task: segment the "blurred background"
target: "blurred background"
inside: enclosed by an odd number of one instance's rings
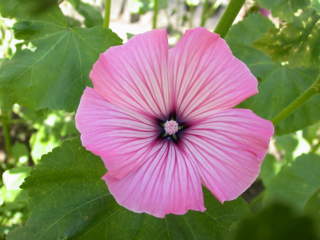
[[[39,163],[42,156],[61,144],[66,139],[79,136],[74,125],[74,113],[46,110],[37,111],[16,104],[11,105],[3,101],[0,105],[0,172],[1,177],[0,182],[0,239],[4,239],[6,234],[15,227],[24,223],[28,216],[27,203],[27,197],[19,188],[30,172],[31,167]],[[212,31],[228,3],[228,0],[159,0],[159,12],[157,24],[157,28],[166,28],[170,35],[169,43],[173,45],[187,28],[202,26]],[[277,175],[283,166],[288,165],[298,157],[305,153],[320,153],[320,122],[314,125],[291,134],[274,137],[271,144],[269,153],[265,161],[260,177],[254,185],[243,195],[247,201],[252,201],[264,188],[261,178],[265,182]],[[136,34],[151,30],[153,26],[153,14],[154,0],[113,0],[112,4],[110,28],[120,36],[125,41]],[[102,23],[103,19],[104,4],[102,0],[63,0],[59,6],[75,25],[90,27]],[[17,49],[26,47],[23,41],[15,38],[14,29],[16,19],[0,17],[0,59],[11,58]],[[235,22],[242,20],[247,14],[254,12],[270,18],[275,24],[279,23],[279,19],[273,18],[268,10],[260,8],[254,1],[247,1]],[[267,209],[265,213],[260,213],[266,220],[264,224],[268,226],[273,224],[272,218],[268,218],[268,211],[272,213],[284,211],[284,215],[288,214],[289,218],[284,218],[282,224],[289,219],[293,222],[302,220],[287,209],[277,205]],[[247,226],[255,227],[253,223],[260,220],[259,215],[248,220]],[[319,199],[319,193],[316,193],[311,204],[316,204]],[[246,235],[246,226],[241,230]]]

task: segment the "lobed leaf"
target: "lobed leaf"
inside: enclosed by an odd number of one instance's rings
[[[82,148],[78,140],[72,140],[64,143],[61,147],[57,148],[43,158],[27,179],[23,187],[30,197],[30,205],[31,215],[25,226],[14,231],[9,234],[8,240],[47,240],[66,239],[85,240],[97,239],[101,240],[108,239],[137,239],[141,240],[158,239],[182,240],[193,239],[220,239],[229,231],[232,224],[236,222],[244,215],[248,214],[249,210],[247,204],[241,199],[221,204],[210,194],[206,192],[206,206],[208,210],[204,213],[192,212],[182,216],[169,215],[164,219],[160,219],[144,214],[136,214],[121,207],[114,201],[101,177],[106,171],[100,159],[94,156]]]
[[[63,109],[69,111],[74,111],[79,102],[80,97],[85,86],[90,84],[88,75],[93,64],[97,59],[99,54],[111,46],[121,44],[120,38],[110,30],[98,26],[91,28],[80,28],[58,27],[53,31],[49,33],[40,31],[29,36],[36,50],[34,51],[27,49],[19,50],[12,59],[3,63],[0,69],[0,90],[6,91],[8,96],[10,96],[21,104],[37,110],[46,108],[53,109]]]

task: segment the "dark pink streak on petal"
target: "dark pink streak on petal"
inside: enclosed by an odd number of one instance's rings
[[[138,113],[128,111],[112,105],[103,98],[92,88],[86,88],[80,102],[76,115],[76,128],[80,131],[82,143],[87,149],[103,158],[103,160],[108,170],[113,172],[113,174],[120,178],[142,165],[146,159],[142,157],[150,152],[157,136],[157,131],[151,119],[146,118],[145,116]]]
[[[176,145],[164,141],[154,146],[155,150],[152,155],[145,156],[149,159],[141,167],[125,177],[121,179],[113,178],[112,172],[108,172],[104,178],[108,185],[110,191],[119,204],[135,212],[145,212],[158,217],[163,217],[167,214],[184,214],[189,210],[205,211],[200,178],[193,160],[188,158],[183,152],[178,149]]]
[[[175,99],[175,103],[177,107],[177,112],[183,119],[194,120],[202,117],[209,111],[216,109],[228,109],[238,104],[247,98],[257,93],[257,81],[245,64],[233,56],[231,51],[225,41],[216,34],[210,32],[203,28],[196,28],[186,32],[183,37],[176,46],[169,51],[169,79],[174,82]]]
[[[171,111],[170,92],[167,69],[168,48],[167,35],[165,30],[154,30],[134,37],[125,44],[121,46],[112,47],[102,54],[94,66],[90,74],[95,90],[102,96],[114,105],[134,111],[142,113],[149,116],[163,117]]]
[[[249,110],[241,109],[232,109],[228,110],[223,110],[219,112],[213,112],[211,116],[202,120],[197,125],[190,127],[184,137],[184,146],[197,162],[198,167],[201,174],[202,181],[207,188],[222,202],[228,200],[232,200],[240,196],[255,180],[259,173],[262,161],[267,151],[269,142],[274,131],[272,123],[257,116]]]

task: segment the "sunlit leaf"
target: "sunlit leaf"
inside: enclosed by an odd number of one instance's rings
[[[43,155],[51,151],[56,147],[61,145],[64,139],[76,136],[78,136],[78,132],[75,128],[74,120],[73,119],[73,115],[66,113],[62,111],[54,111],[48,113],[45,119],[41,122],[34,124],[34,128],[36,129],[36,132],[32,134],[30,141],[30,145],[32,149],[31,152],[32,159],[37,163]]]
[[[20,208],[25,205],[27,201],[26,197],[26,193],[22,191],[20,187],[21,185],[24,181],[26,177],[30,174],[31,168],[29,167],[17,167],[5,171],[2,176],[2,178],[4,185],[0,190],[2,201],[6,204],[6,208],[9,209],[15,209]]]
[[[271,10],[273,16],[278,17],[285,20],[292,20],[292,19],[297,11],[305,8],[309,6],[310,4],[310,0],[256,0],[259,4],[260,6]]]
[[[317,150],[320,150],[320,124],[319,122],[303,130],[303,137],[309,144],[313,152],[317,152]]]
[[[305,10],[298,17],[294,17],[292,22],[280,24],[280,28],[273,28],[268,32],[259,40],[254,44],[260,49],[264,51],[271,56],[274,60],[287,63],[291,66],[306,67],[317,67],[320,63],[320,16],[313,10]]]

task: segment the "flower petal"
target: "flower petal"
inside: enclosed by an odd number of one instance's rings
[[[119,204],[135,212],[145,212],[158,217],[163,217],[167,214],[184,214],[189,210],[204,211],[203,195],[200,178],[193,161],[186,156],[176,145],[166,141],[160,141],[153,148],[156,150],[151,154],[147,156],[148,160],[143,166],[125,177],[121,179],[113,178],[112,172],[108,172],[104,177],[110,191]]]
[[[83,146],[95,154],[103,158],[105,164],[108,170],[111,171],[120,178],[124,176],[134,169],[138,168],[143,162],[143,156],[148,153],[149,146],[153,144],[158,135],[152,120],[145,117],[140,114],[131,112],[112,105],[103,98],[92,88],[86,88],[82,96],[76,115],[76,127],[80,132]]]
[[[257,93],[257,81],[245,64],[238,59],[234,57],[226,42],[216,34],[210,32],[203,28],[196,28],[186,32],[183,37],[174,48],[170,49],[169,54],[169,79],[173,79],[176,100],[175,103],[178,109],[178,113],[182,118],[191,120],[198,117],[213,109],[227,109],[238,104],[247,98]]]
[[[257,116],[249,110],[241,109],[231,109],[213,113],[210,117],[196,125],[189,128],[183,139],[185,147],[197,162],[202,181],[209,190],[222,202],[235,199],[241,194],[254,182],[258,175],[260,170],[260,166],[268,148],[269,142],[274,130],[272,123]]]
[[[163,117],[171,110],[169,92],[167,67],[168,49],[167,35],[165,30],[155,30],[135,36],[123,45],[110,48],[101,55],[91,71],[90,76],[93,82],[94,88],[97,92],[111,103],[118,106],[158,117]]]

